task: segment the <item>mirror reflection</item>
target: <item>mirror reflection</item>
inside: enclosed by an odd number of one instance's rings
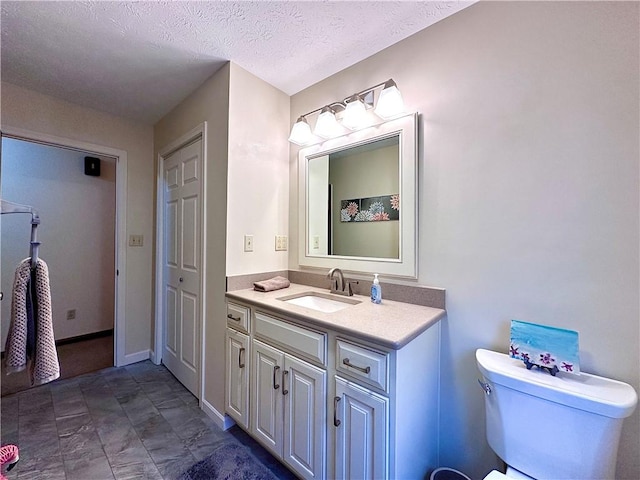
[[[399,133],[388,137],[308,159],[307,203],[308,207],[308,255],[328,255],[390,259],[400,259],[400,174]]]
[[[337,267],[345,271],[362,273],[366,272],[412,279],[417,278],[417,123],[418,115],[413,113],[300,150],[298,154],[299,195],[298,224],[298,262],[300,267],[329,269]]]

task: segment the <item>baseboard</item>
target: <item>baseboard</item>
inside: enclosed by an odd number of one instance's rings
[[[123,366],[147,360],[150,358],[150,353],[149,349],[130,354],[124,354],[124,360],[121,366]]]
[[[225,431],[234,425],[235,425],[235,421],[227,415],[222,414],[215,409],[211,404],[204,399],[202,399],[201,404],[201,408],[208,417],[215,422],[218,427]]]

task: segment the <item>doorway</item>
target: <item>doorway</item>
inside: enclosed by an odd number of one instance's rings
[[[3,158],[0,164],[0,181],[4,189],[2,193],[4,199],[32,205],[39,211],[41,223],[39,227],[40,255],[49,265],[52,293],[54,327],[57,343],[67,344],[76,339],[94,339],[110,336],[109,365],[125,365],[125,327],[124,323],[126,255],[126,151],[14,128],[6,128],[2,133]],[[21,249],[19,240],[14,248],[9,244],[1,245],[3,265],[0,275],[4,292],[1,321],[3,346],[9,319],[11,282],[15,265],[6,268],[5,257],[18,256],[20,260],[28,255],[29,220],[21,219],[28,225],[24,229],[8,224],[5,217],[3,237],[10,231],[23,238],[22,231],[26,229],[27,245]],[[85,156],[97,158],[100,164],[100,176],[85,174]],[[23,161],[9,160],[12,154],[24,154]],[[14,172],[6,172],[12,162]],[[68,349],[68,344],[57,349]],[[12,218],[12,223],[21,220]],[[19,198],[8,198],[14,194]]]

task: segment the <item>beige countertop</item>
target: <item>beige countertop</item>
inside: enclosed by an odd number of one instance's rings
[[[306,292],[329,294],[329,290],[292,283],[289,288],[268,292],[260,292],[249,289],[231,291],[226,293],[227,299],[239,301],[311,324],[362,338],[396,350],[401,348],[445,316],[445,310],[383,299],[381,304],[373,304],[369,297],[358,295],[346,298],[361,302],[333,313],[326,313],[288,303],[278,299]]]

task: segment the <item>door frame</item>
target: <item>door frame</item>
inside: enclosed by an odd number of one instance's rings
[[[125,353],[126,337],[126,283],[127,264],[126,259],[127,237],[126,221],[127,203],[127,152],[120,149],[38,132],[10,126],[3,125],[1,135],[3,137],[67,149],[114,158],[116,162],[116,178],[115,209],[116,215],[115,230],[115,255],[114,302],[114,366],[122,366],[128,364]]]
[[[155,233],[156,241],[155,276],[155,320],[154,348],[152,360],[158,366],[162,361],[162,353],[164,333],[163,317],[164,313],[163,293],[164,277],[163,259],[164,253],[164,207],[163,203],[164,175],[164,161],[166,157],[195,140],[201,137],[202,145],[202,164],[200,188],[201,206],[199,220],[201,225],[200,240],[200,289],[199,294],[200,342],[199,389],[198,401],[202,402],[204,387],[205,328],[204,312],[206,311],[206,297],[204,293],[206,289],[206,247],[206,176],[207,154],[207,123],[206,120],[159,150],[157,158],[156,173],[156,229]]]

